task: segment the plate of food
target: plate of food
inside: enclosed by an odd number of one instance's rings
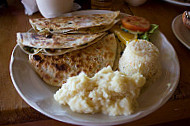
[[[190,6],[190,1],[188,0],[164,0],[164,1],[175,4],[185,6]]]
[[[179,15],[175,17],[172,23],[172,28],[173,32],[179,41],[189,49],[190,49],[190,35],[189,37],[190,32],[190,28],[188,22],[190,22],[190,19],[187,19],[186,15],[185,17],[185,13],[187,13],[187,12],[186,10],[184,13]]]
[[[178,59],[175,50],[163,34],[158,29],[158,25],[152,24],[147,20],[142,17],[132,16],[117,11],[91,10],[79,11],[66,14],[61,17],[49,19],[44,18],[36,19],[30,19],[30,23],[33,29],[24,33],[17,33],[17,44],[12,52],[10,64],[10,76],[15,87],[20,96],[32,107],[43,114],[53,119],[73,124],[82,125],[114,125],[134,121],[143,117],[153,112],[162,106],[169,99],[176,89],[179,80],[180,70]]]

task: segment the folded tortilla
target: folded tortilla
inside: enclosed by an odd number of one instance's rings
[[[115,20],[118,16],[120,12],[118,11],[113,12],[104,14],[98,14],[84,15],[80,15],[69,17],[65,17],[49,18],[45,18],[29,19],[29,21],[32,26],[37,32],[42,33],[90,33],[97,33],[101,31],[102,32],[103,32],[110,29],[118,20],[116,22]]]
[[[29,33],[17,33],[17,42],[24,51],[28,54],[34,54],[40,52],[41,52],[46,55],[61,55],[71,51],[84,48],[92,44],[93,44],[99,40],[104,36],[106,35],[106,33],[88,34],[52,34],[47,36],[45,35],[40,35],[35,33],[31,33],[27,32]]]
[[[40,53],[33,55],[29,55],[29,62],[31,63],[35,70],[46,83],[55,86],[60,86],[64,83],[66,82],[67,78],[77,75],[82,71],[84,71],[87,75],[91,77],[100,70],[104,67],[108,66],[109,64],[112,68],[114,63],[116,55],[117,47],[117,43],[114,34],[109,34],[94,44],[83,49],[64,54],[65,55],[53,56],[47,56]]]

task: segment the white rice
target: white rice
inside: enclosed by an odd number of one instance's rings
[[[129,43],[124,51],[124,52],[119,61],[119,70],[124,73],[128,75],[132,75],[139,72],[140,73],[148,80],[154,80],[159,77],[161,73],[160,60],[160,56],[158,48],[150,42],[149,42],[145,40],[133,40],[133,41]]]

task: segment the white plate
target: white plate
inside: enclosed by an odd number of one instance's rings
[[[190,30],[186,27],[185,26],[183,23],[182,19],[182,15],[183,14],[179,15],[176,17],[174,19],[172,23],[172,28],[173,32],[179,41],[183,44],[189,49],[190,49]]]
[[[186,6],[190,6],[190,3],[186,2],[184,2],[177,0],[165,0],[163,1],[167,1],[167,2],[179,5]]]
[[[81,114],[72,112],[67,106],[62,106],[57,103],[53,98],[53,94],[57,91],[58,88],[47,85],[35,72],[30,65],[28,61],[28,57],[17,45],[13,50],[10,63],[10,73],[12,81],[16,89],[22,98],[31,106],[38,111],[47,116],[56,120],[69,123],[81,125],[112,125],[124,123],[133,121],[141,118],[151,113],[156,110],[164,104],[170,98],[177,86],[180,74],[179,72],[180,70],[178,59],[174,49],[173,48],[166,38],[162,33],[158,31],[153,37],[152,41],[154,41],[154,43],[159,49],[161,54],[161,58],[162,70],[163,72],[161,77],[154,83],[145,89],[143,93],[140,96],[138,100],[139,106],[134,114],[127,116],[116,116],[114,117],[101,114],[93,114],[95,115],[87,114]],[[83,14],[102,13],[106,13],[110,11],[98,11],[93,10],[89,11],[79,11],[72,14]]]

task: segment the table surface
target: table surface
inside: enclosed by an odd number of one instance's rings
[[[190,118],[190,70],[189,66],[190,60],[190,50],[189,50],[177,40],[172,31],[171,26],[172,20],[178,15],[189,9],[188,7],[181,6],[168,3],[163,1],[149,0],[141,6],[136,7],[130,6],[122,0],[115,0],[111,10],[119,10],[122,12],[147,18],[151,23],[159,24],[160,31],[164,33],[167,38],[173,46],[177,53],[179,59],[180,65],[180,78],[178,87],[173,95],[168,102],[159,109],[151,114],[139,120],[123,125],[130,125],[128,126],[139,125],[151,125],[168,122],[181,119]],[[0,77],[0,124],[7,124],[5,125],[13,124],[22,125],[26,124],[57,125],[62,125],[63,123],[53,120],[43,115],[32,108],[24,102],[15,89],[11,81],[9,73],[9,64],[11,53],[13,49],[16,44],[16,32],[24,32],[31,28],[27,19],[32,18],[41,17],[41,14],[38,12],[31,16],[24,15],[24,9],[20,1],[16,0],[8,0],[8,7],[0,8],[0,70],[1,68]],[[86,5],[82,7],[85,9]],[[70,125],[69,123],[64,125]]]

